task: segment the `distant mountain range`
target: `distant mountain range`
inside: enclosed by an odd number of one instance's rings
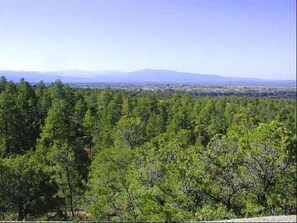
[[[212,85],[245,85],[252,86],[250,85],[263,86],[296,86],[296,80],[268,80],[253,78],[225,77],[217,75],[204,74],[181,72],[166,70],[153,70],[148,69],[139,71],[129,72],[105,71],[104,72],[82,71],[73,70],[65,71],[46,72],[22,71],[0,71],[0,76],[5,76],[7,80],[11,80],[18,83],[22,77],[23,78],[30,83],[36,83],[42,80],[45,83],[50,83],[59,79],[66,83],[75,84],[153,84],[189,84]]]

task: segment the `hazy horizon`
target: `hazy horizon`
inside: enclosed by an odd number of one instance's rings
[[[72,70],[94,72],[104,72],[108,70],[123,72],[139,71],[144,69],[165,70],[205,74],[218,75],[225,77],[241,77],[277,80],[296,80],[296,2],[292,0],[273,0],[269,1],[245,0],[216,0],[210,1],[204,0],[138,1],[112,0],[108,1],[98,0],[46,0],[42,1],[34,0],[0,0],[0,70],[53,72]]]
[[[152,71],[152,73],[159,72],[164,72],[164,76],[165,75],[172,72],[178,74],[176,75],[191,74],[197,76],[201,75],[214,76],[218,76],[224,78],[236,78],[241,79],[239,78],[248,79],[256,79],[266,81],[295,81],[296,83],[296,77],[291,79],[277,78],[266,78],[247,76],[236,76],[216,74],[211,74],[199,73],[179,71],[172,70],[158,69],[150,69],[145,69],[129,71],[109,70],[99,70],[95,71],[81,70],[54,70],[50,71],[18,70],[0,70],[0,76],[5,76],[6,72],[10,73],[14,73],[18,74],[18,76],[23,73],[27,73],[28,74],[32,73],[37,73],[43,76],[44,74],[44,78],[48,77],[51,75],[56,75],[58,76],[68,78],[66,77],[77,78],[82,78],[86,79],[90,78],[90,79],[102,76],[103,77],[109,77],[107,76],[113,77],[125,75],[130,75],[134,73],[138,74],[139,76],[142,71]],[[24,76],[19,76],[22,78],[27,78]],[[1,71],[4,72],[4,75],[1,74]],[[6,77],[9,79],[9,76]]]

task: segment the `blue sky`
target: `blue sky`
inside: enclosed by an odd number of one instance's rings
[[[41,71],[70,70],[108,70],[131,71],[143,69],[164,69],[211,74],[218,74],[223,76],[254,77],[273,79],[296,79],[296,0],[103,0],[0,0],[0,70],[36,70]]]

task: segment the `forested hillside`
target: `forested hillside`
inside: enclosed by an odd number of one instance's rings
[[[121,90],[74,88],[57,81],[47,86],[41,82],[33,86],[23,80],[16,84],[6,81],[3,76],[0,81],[0,220],[51,220],[82,219],[104,221],[190,221],[222,219],[296,213],[296,101],[289,99],[234,97],[195,97],[185,93],[163,94],[143,92],[139,93]]]

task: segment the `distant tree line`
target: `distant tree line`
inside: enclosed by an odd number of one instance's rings
[[[296,213],[296,101],[288,99],[254,98],[248,97],[194,97],[186,93],[162,94],[129,92],[122,90],[75,88],[57,81],[47,86],[41,82],[33,86],[23,79],[18,83],[8,82],[3,76],[0,81],[0,220],[65,220],[69,219],[107,221],[195,221]]]
[[[118,84],[109,85],[107,84],[73,84],[70,86],[74,87],[95,88],[105,89],[107,88],[119,90],[124,90],[138,94],[141,93],[153,92],[162,95],[170,95],[176,93],[182,93],[186,92],[192,96],[203,97],[207,96],[211,97],[224,96],[254,97],[267,98],[296,99],[296,87],[291,87],[289,86],[285,87],[251,86],[247,87],[243,86],[208,86],[188,84],[189,85],[183,84],[179,85],[175,84],[158,84],[140,85],[126,84],[128,85]]]

